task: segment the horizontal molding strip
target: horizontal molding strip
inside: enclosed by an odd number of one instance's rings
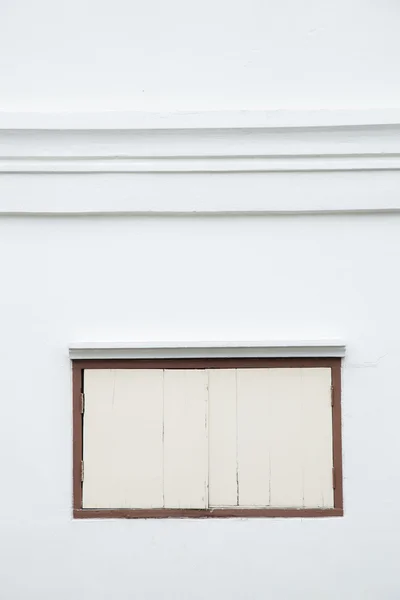
[[[238,128],[273,128],[371,126],[391,125],[400,123],[400,108],[387,108],[372,109],[314,109],[292,110],[283,109],[267,110],[240,110],[155,112],[145,111],[88,111],[42,112],[0,111],[0,130],[104,130],[128,130],[201,129]]]
[[[89,173],[198,173],[331,171],[400,170],[400,111],[376,112],[372,111],[310,111],[298,112],[282,111],[233,113],[202,113],[167,115],[134,114],[122,115],[111,113],[84,116],[62,115],[57,119],[55,115],[28,116],[0,112],[0,173]]]
[[[71,359],[111,359],[174,358],[293,358],[318,358],[345,357],[345,345],[342,341],[334,340],[320,340],[318,341],[225,342],[156,342],[143,344],[133,343],[105,343],[100,342],[74,343],[69,345],[69,355]]]
[[[298,156],[276,157],[189,157],[183,158],[175,157],[129,158],[124,157],[96,158],[87,158],[75,159],[56,157],[51,159],[43,158],[6,158],[0,159],[0,173],[100,173],[181,173],[280,172],[349,171],[388,170],[400,170],[400,155],[386,156],[360,156]]]

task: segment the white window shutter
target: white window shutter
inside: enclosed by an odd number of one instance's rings
[[[84,465],[83,508],[150,508],[162,506],[163,490],[163,444],[162,440],[163,424],[163,370],[86,370],[84,376],[85,404],[83,450]]]
[[[263,508],[330,508],[334,507],[332,473],[333,460],[332,437],[331,368],[257,368],[215,369],[124,369],[116,370],[88,369],[84,375],[85,407],[83,437],[84,478],[83,487],[83,508],[138,508],[201,509],[222,507]]]
[[[208,508],[208,443],[207,439],[208,419],[207,413],[208,409],[208,373],[204,370],[164,370],[164,507],[169,508]]]
[[[237,458],[237,414],[236,391],[236,369],[210,369],[209,374],[209,502],[211,507],[231,507],[238,505]]]

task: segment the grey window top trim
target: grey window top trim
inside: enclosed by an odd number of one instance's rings
[[[244,357],[248,358],[263,357],[276,358],[311,357],[344,357],[346,348],[344,342],[339,340],[329,340],[322,339],[310,341],[305,340],[251,341],[209,342],[149,342],[143,343],[135,342],[78,342],[69,344],[69,355],[71,359],[129,359],[152,358],[205,358]]]

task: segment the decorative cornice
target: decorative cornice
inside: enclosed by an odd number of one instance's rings
[[[400,110],[380,111],[292,111],[152,114],[141,113],[41,114],[0,113],[0,216],[67,215],[241,215],[363,213],[395,213],[400,211]]]

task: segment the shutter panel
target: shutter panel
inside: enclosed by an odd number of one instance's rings
[[[85,405],[83,453],[85,471],[83,489],[83,508],[143,508],[162,507],[163,497],[163,478],[162,467],[163,447],[162,440],[163,374],[162,370],[84,370]]]
[[[270,425],[271,421],[268,384],[269,376],[269,369],[237,369],[238,433],[238,471],[239,505],[246,507],[264,507],[270,505],[270,440],[271,436]]]
[[[333,506],[332,465],[332,412],[330,399],[331,373],[329,368],[281,368],[277,369],[238,369],[237,377],[238,429],[238,474],[240,506],[256,507],[269,506],[279,508],[328,508]]]
[[[304,484],[304,507],[332,508],[334,503],[332,473],[333,459],[331,388],[331,369],[315,368],[313,369],[303,369],[301,393],[302,397],[304,432],[303,436]]]
[[[208,372],[204,370],[164,370],[164,507],[169,508],[208,508],[208,443],[207,436],[208,422]]]
[[[229,507],[237,505],[237,421],[236,388],[236,369],[210,369],[209,374],[209,502],[211,507]]]

